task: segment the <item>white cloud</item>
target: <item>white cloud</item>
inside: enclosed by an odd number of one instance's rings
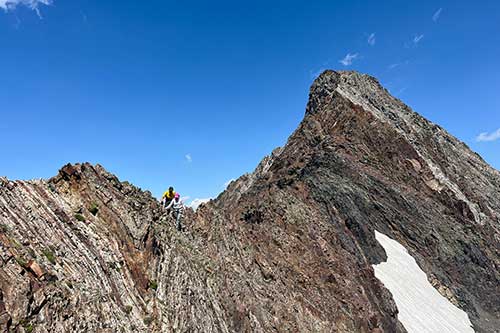
[[[391,70],[401,65],[399,64],[401,63],[394,63],[390,65],[387,67]]]
[[[413,39],[413,43],[416,44],[417,44],[423,39],[424,35],[425,34],[420,34],[422,35],[416,35]]]
[[[195,210],[202,204],[210,201],[213,198],[197,198],[193,200],[186,206],[193,208],[191,209]]]
[[[0,8],[4,9],[6,11],[13,10],[19,5],[23,5],[28,7],[35,11],[41,19],[41,14],[39,9],[39,5],[50,5],[52,4],[52,0],[0,0]]]
[[[367,41],[369,45],[374,46],[376,42],[376,38],[375,33],[371,33],[370,36],[369,36]]]
[[[191,153],[190,155],[189,153],[185,155],[185,158],[188,163],[191,163],[192,162],[192,158]]]
[[[481,133],[476,137],[476,141],[479,142],[488,142],[495,141],[499,139],[500,139],[500,128],[494,132],[490,133],[485,132]]]
[[[237,179],[232,178],[230,179],[224,183],[224,187],[227,188],[231,182],[235,181]]]
[[[348,66],[352,64],[354,60],[358,57],[358,53],[353,53],[355,54],[348,53],[344,58],[339,61],[339,62],[345,66]]]
[[[440,8],[433,14],[432,19],[435,22],[437,22],[440,17],[440,16],[442,12],[442,8]]]

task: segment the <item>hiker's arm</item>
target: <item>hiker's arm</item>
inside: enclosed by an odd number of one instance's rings
[[[172,200],[166,208],[166,209],[170,209],[172,206],[174,202],[174,200]]]

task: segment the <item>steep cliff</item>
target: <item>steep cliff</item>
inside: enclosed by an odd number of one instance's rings
[[[304,119],[285,145],[264,159],[253,173],[241,177],[216,199],[186,214],[186,232],[176,232],[171,218],[165,215],[151,194],[119,180],[101,167],[88,164],[66,165],[52,180],[12,181],[0,178],[0,326],[3,330],[35,332],[142,332],[167,331],[238,332],[245,331],[268,332],[402,332],[406,330],[398,320],[398,310],[391,294],[375,276],[372,266],[386,260],[386,253],[375,238],[375,231],[388,235],[406,248],[438,291],[458,307],[466,311],[478,332],[491,332],[500,327],[499,270],[500,173],[444,130],[421,117],[387,92],[374,78],[354,72],[326,71],[313,83]]]

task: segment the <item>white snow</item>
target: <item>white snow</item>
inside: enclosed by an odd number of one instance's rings
[[[425,273],[420,268],[413,257],[409,255],[406,249],[396,241],[375,230],[376,239],[384,248],[388,258],[387,262],[374,265],[375,275],[386,287],[392,294],[399,311],[398,318],[409,333],[416,332],[420,333],[425,332],[433,333],[458,332],[462,333],[473,332],[472,325],[466,313],[452,304],[449,300],[442,296],[429,282]]]

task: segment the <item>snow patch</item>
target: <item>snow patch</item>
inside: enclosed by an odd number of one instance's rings
[[[409,333],[416,332],[440,333],[445,332],[473,333],[472,325],[468,317],[467,313],[453,305],[450,301],[441,295],[429,282],[425,273],[419,267],[414,259],[400,243],[375,230],[375,237],[385,250],[388,258],[387,262],[374,265],[375,275],[386,287],[392,294],[399,311],[398,318]]]

